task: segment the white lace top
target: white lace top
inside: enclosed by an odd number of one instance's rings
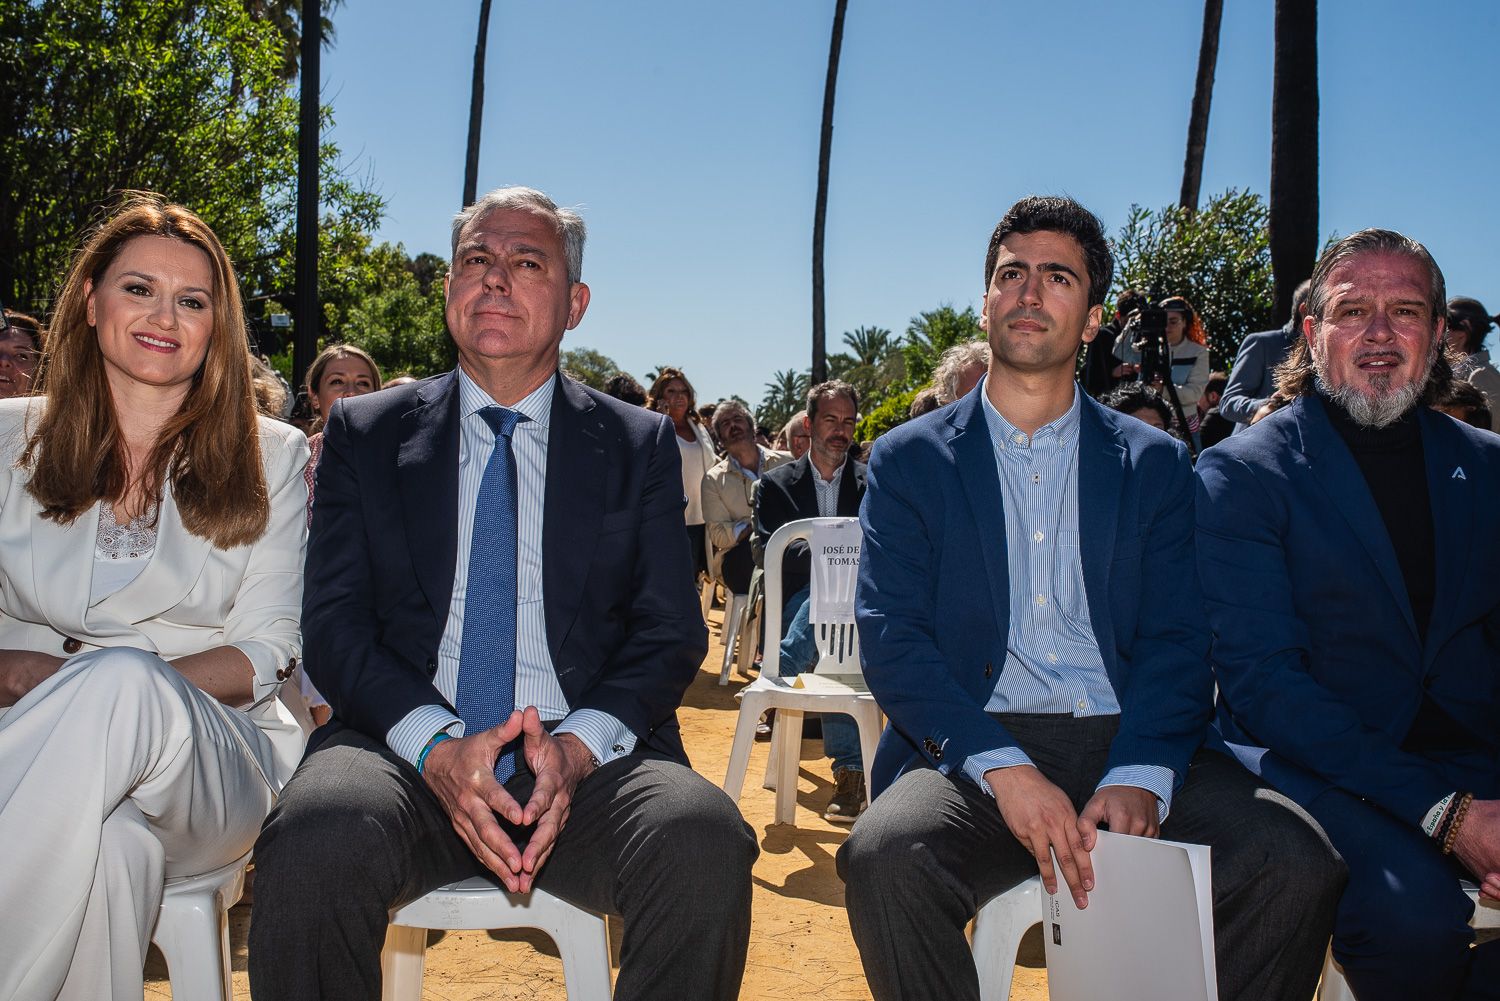
[[[117,524],[111,504],[104,504],[100,513],[90,597],[91,606],[122,589],[136,578],[144,569],[153,555],[157,537],[155,509],[148,511],[124,525]]]

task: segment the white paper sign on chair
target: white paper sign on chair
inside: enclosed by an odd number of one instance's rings
[[[812,623],[835,625],[849,625],[854,623],[854,606],[853,599],[860,553],[862,534],[858,519],[848,518],[835,521],[820,520],[813,528],[809,544],[811,552],[812,573],[809,616]]]

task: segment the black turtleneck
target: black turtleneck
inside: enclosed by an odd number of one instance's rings
[[[1416,408],[1385,428],[1375,429],[1358,425],[1343,408],[1324,397],[1323,401],[1333,427],[1350,450],[1374,498],[1396,555],[1417,629],[1424,644],[1434,604],[1436,577],[1434,529],[1419,418]],[[1459,749],[1478,745],[1477,739],[1432,700],[1424,689],[1421,706],[1401,746],[1406,750],[1416,752]]]

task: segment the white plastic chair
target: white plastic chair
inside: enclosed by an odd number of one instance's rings
[[[971,936],[971,946],[978,975],[981,1001],[1009,1001],[1015,964],[1022,939],[1030,928],[1042,923],[1041,881],[1038,875],[1026,880],[986,902],[976,914]]]
[[[728,684],[731,665],[736,663],[739,675],[748,679],[758,642],[762,603],[761,598],[763,576],[758,569],[752,577],[748,595],[733,595],[732,607],[726,606],[724,621],[729,630],[724,637],[724,653],[718,685],[723,686]]]
[[[1334,958],[1330,947],[1324,967],[1317,997],[1319,1001],[1356,1001],[1346,981],[1341,967]],[[1478,898],[1478,885],[1466,880],[1462,882],[1463,890],[1477,903],[1470,923],[1475,929],[1487,929],[1500,928],[1500,904]]]
[[[227,911],[242,897],[245,873],[250,857],[248,853],[236,861],[206,874],[167,879],[156,927],[152,939],[165,957],[173,997],[194,1001],[209,999],[232,1000]]]
[[[476,877],[439,888],[393,912],[382,953],[382,1001],[421,1001],[427,931],[431,929],[456,930],[485,930],[509,928],[538,928],[555,941],[562,959],[567,995],[573,1001],[597,1001],[611,998],[609,939],[605,917],[567,902],[540,889],[514,896],[482,878]]]
[[[816,524],[845,522],[850,519],[802,519],[779,527],[765,546],[763,610],[766,640],[760,676],[736,695],[741,701],[724,787],[727,794],[737,802],[743,786],[757,721],[766,710],[777,709],[764,788],[776,789],[776,823],[794,823],[798,765],[803,716],[806,711],[852,715],[859,729],[864,770],[868,775],[882,726],[880,710],[865,686],[860,666],[857,632],[854,625],[814,625],[820,659],[810,673],[818,679],[807,687],[792,687],[796,679],[779,677],[779,642],[783,609],[782,566],[785,549],[792,541],[809,539]],[[858,567],[850,566],[839,570],[852,578]]]

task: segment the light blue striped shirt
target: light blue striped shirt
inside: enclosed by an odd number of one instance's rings
[[[535,706],[544,721],[562,720],[553,733],[573,733],[601,764],[628,753],[634,748],[637,736],[614,717],[598,710],[582,709],[571,713],[552,662],[547,639],[543,590],[543,526],[550,419],[556,379],[549,379],[513,407],[529,419],[518,424],[511,440],[517,475],[517,581],[516,708]],[[457,375],[460,413],[458,517],[458,549],[450,608],[439,647],[434,686],[451,705],[456,696],[468,567],[476,504],[483,474],[495,446],[494,433],[478,412],[497,403],[460,368]],[[424,745],[441,730],[462,737],[464,724],[444,706],[436,704],[416,708],[389,730],[385,741],[393,751],[415,766]]]
[[[1082,401],[1076,384],[1072,406],[1061,417],[1028,435],[1013,426],[994,407],[986,394],[987,375],[979,394],[994,449],[1003,502],[1010,587],[1010,609],[1006,659],[998,681],[985,709],[993,713],[1070,713],[1076,717],[1119,714],[1120,708],[1098,649],[1085,594],[1080,547],[1077,479]],[[1126,785],[1143,788],[1157,796],[1161,820],[1166,817],[1174,781],[1172,770],[1158,765],[1118,766],[1105,775],[1099,786]],[[980,788],[990,791],[982,776],[986,770],[1032,763],[1021,747],[1011,746],[968,757],[963,769]]]

